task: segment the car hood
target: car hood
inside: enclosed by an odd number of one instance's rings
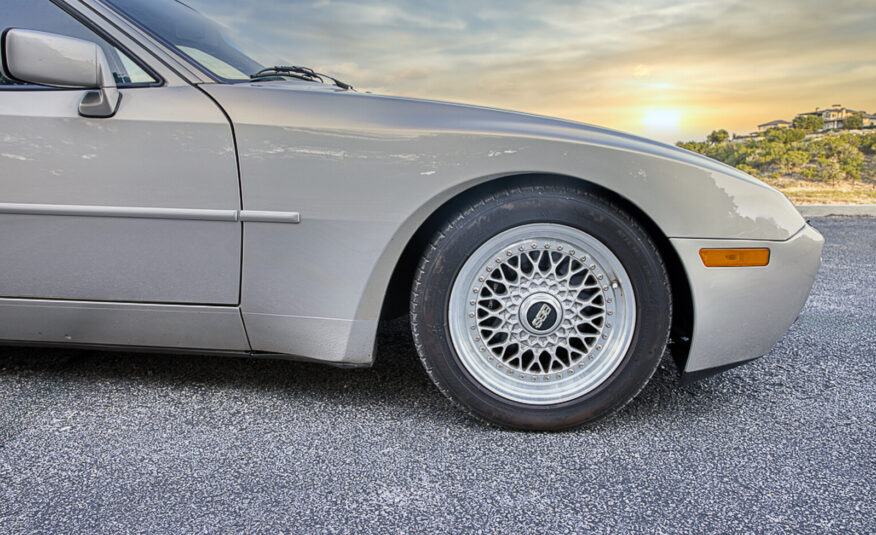
[[[295,81],[250,82],[250,87],[274,91],[321,92],[342,94],[350,98],[358,98],[378,101],[390,108],[397,108],[411,127],[416,128],[417,123],[426,124],[432,129],[443,127],[448,130],[476,131],[480,133],[531,136],[601,145],[648,154],[722,173],[773,191],[778,191],[754,177],[731,166],[707,157],[675,146],[609,128],[557,118],[508,110],[458,103],[344,90],[332,85]]]

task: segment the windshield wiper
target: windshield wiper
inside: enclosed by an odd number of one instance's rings
[[[312,69],[307,67],[293,66],[274,66],[262,70],[254,74],[250,75],[250,79],[257,79],[280,76],[285,76],[308,81],[318,81],[322,83],[326,83],[326,79],[331,80],[335,86],[345,90],[353,90],[353,86],[328,75],[316,72]]]

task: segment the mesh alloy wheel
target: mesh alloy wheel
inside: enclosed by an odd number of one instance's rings
[[[527,404],[553,404],[576,398],[598,386],[615,370],[628,349],[635,326],[635,300],[628,276],[619,260],[603,243],[581,230],[558,224],[530,224],[513,228],[494,236],[474,252],[461,268],[450,293],[448,314],[453,345],[467,371],[480,383],[501,397]]]
[[[619,410],[643,388],[656,369],[665,351],[672,315],[671,287],[661,254],[651,236],[630,214],[612,201],[587,190],[566,185],[518,185],[470,200],[434,234],[417,268],[411,294],[411,325],[414,342],[424,368],[437,387],[462,410],[483,421],[511,428],[533,430],[561,430],[595,422]]]

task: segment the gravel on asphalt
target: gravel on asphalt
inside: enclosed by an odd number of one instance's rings
[[[703,381],[682,386],[670,358],[666,359],[647,388],[620,413],[594,427],[563,433],[525,433],[495,429],[467,419],[437,392],[419,366],[404,319],[387,323],[380,337],[378,361],[372,369],[357,370],[288,361],[0,347],[0,533],[543,533],[782,533],[876,533],[876,373],[876,219],[817,219],[812,222],[827,237],[823,264],[811,296],[799,319],[767,357]]]

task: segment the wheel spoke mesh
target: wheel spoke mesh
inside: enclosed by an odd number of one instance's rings
[[[478,289],[476,302],[477,332],[491,354],[511,369],[530,374],[545,374],[561,372],[572,367],[587,356],[597,344],[606,316],[605,301],[596,275],[583,257],[574,257],[560,245],[547,244],[549,248],[508,250],[484,269],[487,274]],[[524,299],[536,292],[543,292],[554,296],[562,305],[562,320],[557,329],[546,335],[533,334],[525,328],[520,318],[520,306]]]

